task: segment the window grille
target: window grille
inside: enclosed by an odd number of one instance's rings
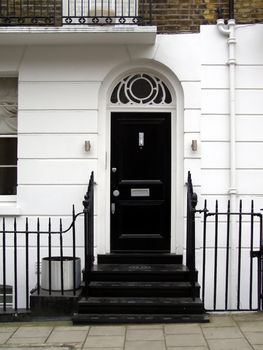
[[[158,105],[164,105],[173,103],[172,96],[166,84],[159,78],[151,74],[141,73],[137,73],[126,76],[117,84],[113,90],[110,100],[112,104],[117,105]]]

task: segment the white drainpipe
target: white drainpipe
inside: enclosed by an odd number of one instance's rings
[[[236,42],[235,29],[236,25],[234,19],[229,19],[227,25],[224,24],[224,19],[219,19],[217,22],[217,27],[220,33],[228,36],[227,45],[228,43],[228,56],[229,78],[229,114],[230,144],[230,188],[229,188],[231,212],[237,212],[237,197],[236,174],[236,54],[235,50]],[[232,217],[231,224],[231,237],[230,242],[231,246],[230,265],[229,295],[230,299],[229,308],[236,308],[237,286],[237,236],[237,229],[236,220]]]

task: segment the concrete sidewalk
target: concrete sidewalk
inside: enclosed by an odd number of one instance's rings
[[[107,326],[72,326],[70,322],[38,323],[0,324],[0,349],[19,350],[25,349],[38,350],[68,350],[72,349],[103,350],[202,350],[210,349],[213,350],[244,350],[248,349],[263,350],[263,312],[259,313],[248,313],[225,315],[214,315],[210,316],[210,323],[198,324],[125,325]]]

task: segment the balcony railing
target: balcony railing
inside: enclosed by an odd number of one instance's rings
[[[74,25],[151,25],[152,7],[152,0],[44,0],[0,0],[0,26],[51,26]]]

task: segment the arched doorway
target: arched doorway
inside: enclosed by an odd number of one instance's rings
[[[111,132],[110,155],[110,199],[111,203],[110,226],[110,252],[169,252],[171,243],[171,177],[172,161],[171,140],[172,136],[171,129],[171,112],[166,111],[175,104],[175,99],[172,95],[165,81],[155,74],[140,71],[136,71],[122,76],[113,87],[110,94],[110,126]]]

